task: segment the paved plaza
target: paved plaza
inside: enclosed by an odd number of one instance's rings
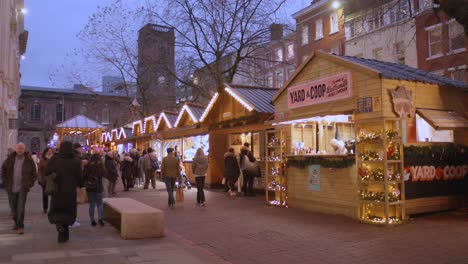
[[[81,226],[70,229],[70,242],[63,244],[57,244],[55,227],[49,224],[47,218],[41,211],[39,187],[35,187],[28,197],[25,234],[20,236],[11,231],[12,223],[8,216],[7,197],[2,189],[0,196],[0,263],[182,263],[349,263],[468,263],[468,217],[465,212],[459,211],[413,218],[405,225],[394,227],[385,227],[362,224],[345,217],[306,212],[290,208],[278,208],[265,206],[263,196],[249,197],[231,197],[219,191],[206,191],[207,207],[199,207],[195,205],[196,188],[185,191],[185,202],[177,205],[175,211],[167,208],[167,195],[162,183],[158,182],[156,190],[144,190],[137,188],[125,193],[120,191],[117,197],[129,197],[165,211],[166,236],[158,239],[122,240],[116,230],[108,224],[104,227],[91,227],[87,215],[88,204],[79,205],[78,216]]]

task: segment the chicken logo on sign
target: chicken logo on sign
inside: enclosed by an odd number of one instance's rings
[[[414,117],[415,111],[414,113],[414,108],[412,102],[412,92],[407,90],[402,86],[396,86],[398,87],[394,90],[390,90],[390,91],[392,98],[393,105],[394,111],[399,117],[410,117],[410,118]]]

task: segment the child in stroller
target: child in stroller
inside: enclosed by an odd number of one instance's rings
[[[176,181],[176,187],[179,188],[187,188],[187,190],[190,190],[191,188],[191,184],[186,174],[185,169],[185,168],[182,162],[180,162],[181,173],[181,177]]]

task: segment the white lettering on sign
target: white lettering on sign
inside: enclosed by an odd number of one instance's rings
[[[288,88],[288,108],[291,109],[316,104],[352,97],[352,85],[351,72],[347,72],[322,79],[305,83],[303,84]]]
[[[442,180],[446,181],[453,180],[463,180],[466,176],[468,172],[468,166],[466,165],[452,166],[448,165],[443,168],[439,166],[438,167],[432,166],[412,166],[406,167],[406,171],[410,173],[411,177],[411,181],[415,182],[422,181],[427,181]]]

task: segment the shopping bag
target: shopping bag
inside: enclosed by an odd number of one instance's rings
[[[179,202],[183,202],[184,200],[184,195],[183,188],[176,188],[176,201]]]
[[[80,203],[86,203],[88,202],[87,193],[85,188],[82,188],[80,194]]]
[[[225,185],[226,183],[226,179],[224,176],[222,180],[222,185]]]

